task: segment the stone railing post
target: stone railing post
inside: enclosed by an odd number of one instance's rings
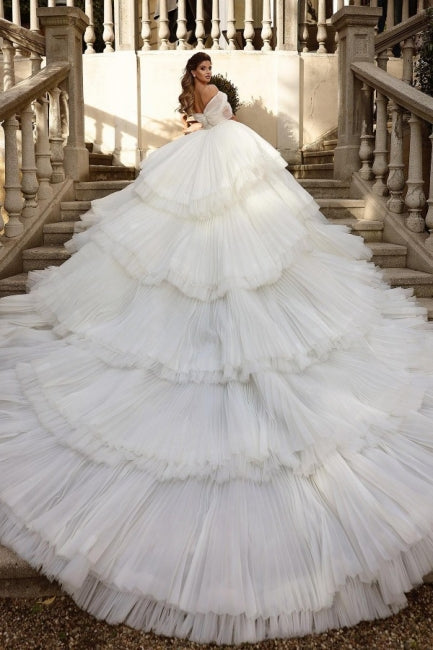
[[[69,99],[69,133],[67,143],[64,150],[64,166],[67,176],[75,180],[83,180],[88,178],[89,170],[89,155],[85,145],[84,134],[83,66],[82,61],[82,45],[83,35],[88,23],[88,18],[81,10],[75,7],[63,7],[58,6],[51,8],[42,8],[38,9],[40,24],[44,31],[46,39],[46,63],[67,62],[71,64],[71,69],[68,77],[63,84]]]
[[[359,151],[363,120],[362,109],[363,104],[362,95],[362,84],[354,76],[351,70],[351,64],[355,62],[366,61],[374,63],[375,51],[374,47],[375,27],[382,12],[382,8],[362,6],[344,6],[332,16],[332,23],[338,33],[338,79],[339,97],[338,120],[338,143],[335,151],[334,162],[334,177],[340,179],[346,179],[351,177],[353,172],[359,170],[360,164]]]
[[[277,39],[276,50],[298,51],[298,4],[297,0],[277,0],[275,12],[276,14],[276,23]]]
[[[114,20],[115,30],[114,35],[115,51],[130,50],[134,51],[139,49],[139,17],[138,13],[139,7],[137,0],[114,0]]]

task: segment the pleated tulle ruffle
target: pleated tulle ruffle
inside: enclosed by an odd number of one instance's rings
[[[286,173],[283,158],[242,124],[225,122],[159,149],[144,164],[139,179],[120,193],[95,201],[67,248],[75,254],[60,267],[30,274],[31,293],[0,300],[0,355],[0,539],[49,576],[57,579],[80,605],[101,619],[202,642],[233,643],[304,634],[389,615],[405,605],[405,593],[433,567],[433,363],[428,353],[431,328],[409,290],[388,288],[378,270],[367,263],[370,253],[360,238],[349,235],[346,227],[329,226],[312,198]]]

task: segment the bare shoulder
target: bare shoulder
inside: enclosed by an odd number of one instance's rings
[[[216,95],[219,91],[216,85],[212,84],[210,84],[209,83],[208,88],[212,97]]]

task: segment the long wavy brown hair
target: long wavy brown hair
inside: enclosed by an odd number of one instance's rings
[[[178,98],[180,105],[178,109],[180,112],[187,116],[193,114],[194,100],[194,78],[191,72],[196,69],[203,61],[207,61],[211,62],[211,58],[207,53],[200,51],[192,56],[187,62],[182,79],[181,80],[182,91]]]

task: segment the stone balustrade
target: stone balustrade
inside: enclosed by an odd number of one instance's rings
[[[273,49],[287,49],[303,52],[316,51],[319,55],[334,51],[338,44],[331,19],[334,12],[349,4],[349,0],[298,0],[277,0],[273,3],[269,0],[198,0],[194,3],[183,0],[113,0],[104,0],[100,40],[104,43],[101,51],[108,54],[116,50],[161,50],[176,49],[181,50],[195,48],[260,50],[267,52]],[[380,27],[384,34],[411,18],[411,12],[417,14],[430,4],[430,0],[418,0],[416,5],[406,0],[387,0]],[[86,54],[94,54],[96,38],[94,14],[101,3],[85,0],[85,12],[89,21],[84,36]],[[36,32],[39,28],[37,14],[38,0],[30,0],[30,29]],[[21,26],[20,0],[13,0],[10,18],[17,26]],[[357,6],[369,4],[373,8],[378,6],[378,0],[353,0],[352,5]],[[3,0],[0,0],[0,18],[4,15]],[[56,7],[56,0],[48,0],[48,7]],[[74,7],[74,0],[67,0],[65,5]]]
[[[53,192],[52,185],[63,181],[66,175],[76,181],[88,177],[88,153],[84,143],[84,130],[81,39],[87,24],[86,16],[79,9],[71,7],[38,9],[33,2],[31,16],[34,33],[0,18],[0,35],[2,39],[3,69],[3,93],[0,99],[0,118],[4,132],[5,157],[4,208],[7,217],[0,227],[7,239],[18,237],[24,232],[26,221],[38,216],[39,201],[51,200]],[[20,50],[31,54],[31,76],[15,84],[15,56]],[[46,40],[38,33],[39,21],[45,32]],[[19,3],[14,2],[15,17],[19,15]],[[41,68],[42,56],[45,56],[45,67]]]
[[[350,178],[357,170],[362,180],[371,182],[371,191],[378,196],[387,197],[386,204],[390,213],[401,215],[407,228],[413,233],[423,233],[427,227],[430,233],[424,243],[433,253],[433,156],[430,148],[427,156],[425,145],[428,136],[433,145],[433,99],[412,86],[414,38],[427,21],[424,11],[375,39],[373,30],[380,11],[369,8],[352,6],[341,9],[333,18],[342,48],[339,73],[339,85],[344,84],[344,92],[340,95],[338,144],[335,154],[335,177],[340,178]],[[400,43],[403,54],[403,70],[402,79],[398,79],[387,72],[388,54],[396,43]],[[429,187],[429,197],[426,201],[425,190]]]

